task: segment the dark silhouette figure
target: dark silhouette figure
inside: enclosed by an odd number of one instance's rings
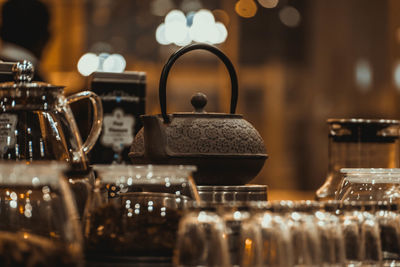
[[[2,5],[1,16],[0,36],[2,41],[0,49],[0,59],[4,61],[13,61],[28,60],[32,62],[36,68],[34,80],[43,80],[38,73],[39,63],[41,59],[43,51],[50,37],[49,27],[50,17],[50,13],[46,5],[38,0],[9,0]]]

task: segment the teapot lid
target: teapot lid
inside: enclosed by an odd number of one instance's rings
[[[34,88],[41,89],[43,88],[48,89],[57,89],[64,88],[61,86],[56,86],[43,82],[36,81],[32,81],[34,74],[34,66],[30,61],[25,60],[16,63],[12,68],[12,72],[14,77],[14,82],[9,82],[1,83],[0,86],[1,89],[8,89],[23,88],[36,89]]]

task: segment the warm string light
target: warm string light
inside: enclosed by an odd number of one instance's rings
[[[118,54],[114,54],[102,53],[98,55],[91,53],[87,53],[82,55],[77,64],[77,68],[80,74],[84,76],[88,76],[96,71],[109,72],[115,72],[119,73],[124,71],[126,66],[126,60],[122,55]]]
[[[235,10],[241,17],[248,18],[254,17],[257,11],[257,6],[254,0],[240,0],[236,3],[235,8]]]
[[[216,22],[214,16],[210,10],[202,9],[196,12],[189,12],[186,16],[181,10],[171,10],[166,16],[163,23],[160,24],[157,29],[155,35],[158,43],[164,45],[174,44],[178,46],[184,46],[189,44],[193,41],[198,42],[205,42],[215,44],[223,43],[226,39],[228,34],[227,30],[224,24],[220,22]]]
[[[294,7],[289,5],[286,5],[280,9],[279,14],[279,19],[285,26],[290,27],[296,27],[300,25],[301,19],[301,15],[299,11]],[[235,10],[238,15],[244,18],[250,18],[255,16],[258,8],[255,0],[238,0],[235,5]],[[278,6],[279,0],[256,0],[262,7],[270,9],[274,8]]]

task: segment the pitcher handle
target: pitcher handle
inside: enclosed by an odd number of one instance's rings
[[[231,81],[231,96],[230,113],[235,114],[236,107],[238,98],[238,84],[236,72],[233,65],[227,56],[220,50],[214,46],[203,43],[194,44],[188,45],[180,49],[170,56],[162,71],[159,84],[159,97],[161,112],[163,119],[164,123],[169,123],[169,117],[167,116],[166,97],[166,92],[167,78],[170,70],[177,59],[184,54],[190,51],[199,49],[206,50],[212,53],[218,57],[225,65],[229,73]]]
[[[88,154],[95,144],[101,132],[103,121],[103,110],[102,103],[100,97],[96,94],[90,91],[83,91],[78,93],[77,93],[67,97],[67,101],[69,105],[70,104],[84,99],[89,99],[92,105],[93,109],[93,120],[91,129],[87,138],[82,147],[83,151]]]

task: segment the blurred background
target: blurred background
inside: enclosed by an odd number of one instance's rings
[[[170,37],[167,30],[166,16],[172,10],[179,10],[185,15],[187,27],[195,25],[194,15],[201,9],[209,10],[220,27],[220,36],[216,37],[216,45],[225,52],[235,65],[239,81],[239,99],[237,113],[241,114],[257,128],[264,140],[270,157],[254,183],[267,184],[271,189],[313,191],[320,187],[325,179],[328,162],[328,129],[326,123],[326,118],[377,118],[400,119],[399,97],[400,93],[400,2],[396,0],[317,0],[219,0],[42,0],[49,8],[51,14],[50,29],[51,37],[44,51],[42,63],[40,67],[45,80],[53,84],[66,86],[66,95],[88,88],[88,77],[78,72],[77,65],[82,56],[88,53],[99,55],[103,53],[122,55],[126,63],[126,69],[147,72],[147,89],[146,112],[150,114],[159,113],[158,84],[162,68],[168,57],[182,45],[190,41],[185,39],[186,34]],[[174,66],[168,80],[168,112],[181,111],[191,111],[190,96],[199,90],[206,93],[209,99],[206,111],[229,112],[230,84],[228,74],[221,62],[207,52],[196,51],[185,55]],[[174,43],[173,38],[182,38]]]

